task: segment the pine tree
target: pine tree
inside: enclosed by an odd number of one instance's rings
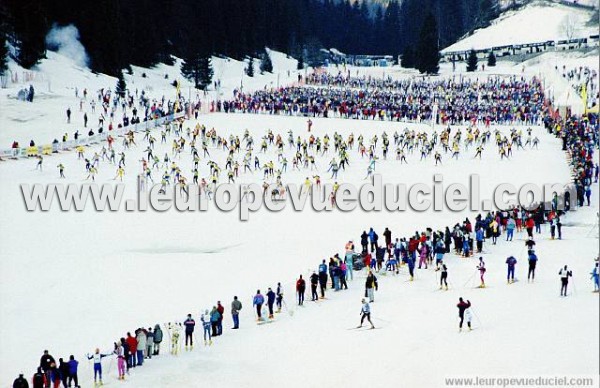
[[[116,86],[115,93],[119,95],[120,97],[124,97],[126,93],[127,87],[122,70],[121,72],[120,71],[117,78],[118,78]]]
[[[478,60],[476,53],[474,49],[472,49],[469,54],[467,61],[467,72],[473,72],[477,70]]]
[[[496,66],[496,57],[493,51],[490,51],[489,56],[488,54],[487,64],[489,67],[493,67]]]
[[[210,56],[199,53],[192,53],[183,60],[181,67],[181,74],[187,79],[194,82],[195,87],[205,90],[207,86],[211,84],[212,82],[213,71]]]
[[[200,89],[205,90],[211,84],[214,73],[212,66],[211,55],[205,55],[200,58],[199,65],[199,71]]]
[[[425,18],[422,26],[416,53],[416,67],[421,73],[434,74],[438,73],[439,69],[439,54],[438,37],[437,24],[434,16],[430,11]]]
[[[0,31],[0,75],[4,75],[6,71],[8,68],[7,60],[8,56],[8,50],[5,33],[1,30]]]
[[[250,56],[246,70],[246,73],[248,77],[253,77],[254,75],[254,60],[252,56]]]
[[[415,55],[414,50],[410,47],[406,47],[404,51],[401,60],[401,66],[404,68],[414,68],[415,66]]]
[[[260,71],[262,75],[265,72],[272,73],[273,71],[273,65],[270,57],[267,51],[265,51],[262,55],[260,66]]]
[[[297,70],[301,70],[304,69],[304,63],[303,56],[301,53],[298,58],[297,66]]]

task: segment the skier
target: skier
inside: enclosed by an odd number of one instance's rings
[[[137,364],[138,366],[142,366],[144,361],[144,352],[146,351],[147,345],[147,338],[144,330],[142,329],[137,329],[135,333],[137,342],[138,342],[136,352],[137,350]]]
[[[378,286],[377,279],[373,273],[369,270],[366,280],[365,285],[366,290],[365,291],[365,296],[369,298],[369,302],[374,302],[374,291],[378,290]]]
[[[599,281],[600,276],[599,269],[599,264],[600,263],[596,262],[595,266],[591,273],[590,272],[591,278],[589,279],[592,279],[594,283],[594,291],[592,292],[600,292],[600,285]]]
[[[190,349],[193,349],[193,334],[195,326],[195,322],[191,314],[187,314],[187,318],[184,322],[185,330],[185,350],[188,350],[188,340]]]
[[[96,348],[95,353],[91,355],[89,354],[86,355],[88,359],[89,360],[93,359],[94,365],[94,384],[97,385],[102,385],[102,368],[101,359],[107,356],[109,356],[109,354],[102,354],[98,348]]]
[[[257,316],[257,321],[261,321],[262,316],[261,314],[262,306],[264,302],[264,297],[260,292],[260,290],[257,290],[257,292],[253,299],[253,304],[256,308]]]
[[[463,321],[464,321],[465,315],[467,315],[467,323],[469,330],[472,330],[471,325],[471,318],[470,311],[466,314],[465,313],[471,306],[471,302],[468,300],[465,302],[462,297],[459,297],[459,302],[457,305],[457,307],[459,311],[459,316],[460,320],[459,325],[459,332],[462,331]]]
[[[204,314],[201,315],[201,320],[203,327],[203,337],[205,346],[210,345],[212,345],[211,326],[211,319],[210,314],[208,309],[206,309],[204,313]],[[208,336],[208,341],[207,339]]]
[[[447,266],[443,264],[442,262],[441,267],[437,267],[435,270],[436,272],[441,270],[440,285],[439,289],[441,290],[445,285],[445,289],[448,290],[447,276],[448,276]]]
[[[514,256],[509,256],[506,261],[507,267],[507,284],[514,283],[514,276],[515,266],[517,262],[516,258],[512,257]]]
[[[561,279],[561,296],[567,296],[567,290],[569,279],[569,277],[572,277],[572,271],[568,270],[567,264],[559,271],[559,275]]]
[[[360,315],[361,315],[361,319],[360,324],[357,328],[361,328],[363,323],[366,317],[367,321],[371,324],[371,329],[375,329],[375,328],[371,320],[371,315],[370,306],[368,302],[363,298],[361,301],[362,305]]]
[[[296,283],[296,289],[298,296],[298,303],[299,305],[303,305],[305,291],[306,285],[305,281],[302,276],[300,274],[299,278]]]
[[[237,296],[234,296],[234,299],[231,304],[231,309],[232,317],[234,325],[232,329],[239,329],[239,312],[242,308],[242,303],[239,301]]]
[[[274,313],[273,308],[275,301],[276,295],[272,290],[271,288],[268,288],[268,292],[266,293],[267,299],[267,304],[269,313],[268,317],[269,319],[273,319],[274,317]]]
[[[276,292],[276,304],[277,308],[276,313],[280,313],[282,309],[283,300],[283,296],[282,287],[280,282],[278,282]]]
[[[482,257],[479,257],[479,265],[477,266],[477,270],[479,270],[481,283],[479,287],[480,288],[485,288],[485,286],[484,275],[486,271],[485,262],[484,262]]]
[[[535,276],[535,270],[538,258],[533,250],[529,251],[528,261],[529,265],[528,274],[528,283],[531,280],[533,283]]]

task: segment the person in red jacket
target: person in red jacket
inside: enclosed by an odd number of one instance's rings
[[[465,302],[461,296],[459,299],[459,304],[458,302],[457,307],[459,310],[459,316],[460,320],[459,325],[459,331],[462,331],[462,327],[465,316],[465,311],[471,307],[471,302],[468,300]],[[468,318],[467,323],[470,331],[471,329],[471,322]]]
[[[223,335],[222,334],[222,322],[224,314],[224,308],[220,301],[218,301],[217,304],[217,311],[219,312],[220,316],[217,323],[217,336]]]
[[[129,362],[131,367],[135,367],[137,363],[136,362],[136,358],[137,348],[138,342],[135,337],[132,336],[130,332],[128,332],[126,342],[129,346]]]
[[[535,223],[532,217],[530,217],[526,220],[525,224],[528,236],[529,237],[533,237],[533,229],[535,225]]]
[[[299,278],[296,283],[296,289],[298,296],[298,303],[299,305],[303,305],[304,297],[306,286],[305,280],[303,278],[300,274]]]

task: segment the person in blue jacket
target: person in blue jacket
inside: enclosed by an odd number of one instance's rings
[[[262,317],[261,312],[262,306],[264,302],[264,297],[260,292],[260,290],[257,290],[257,292],[253,299],[253,304],[256,308],[257,316],[258,320],[261,320]]]
[[[483,227],[481,227],[477,230],[476,235],[476,237],[477,253],[481,253],[482,251],[484,239],[485,239],[485,235]]]
[[[370,228],[368,235],[369,236],[370,244],[370,251],[372,252],[376,251],[377,245],[378,247],[377,241],[378,243],[378,237],[377,233],[372,229],[374,228]]]
[[[515,259],[513,256],[509,256],[506,261],[507,267],[507,284],[514,283],[514,276],[515,266],[517,262],[516,257]]]
[[[268,288],[268,292],[266,294],[269,314],[268,318],[273,320],[274,316],[274,312],[273,307],[275,302],[276,296],[276,295],[271,288]]]
[[[528,261],[529,265],[528,276],[528,281],[532,281],[533,283],[535,276],[535,270],[538,258],[533,250],[530,250],[529,253]]]
[[[73,355],[70,355],[68,363],[69,367],[69,372],[68,385],[70,388],[73,382],[75,386],[75,388],[79,388],[78,379],[78,366],[79,362],[75,359]]]

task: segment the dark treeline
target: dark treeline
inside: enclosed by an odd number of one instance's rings
[[[184,58],[206,57],[211,54],[222,55],[240,59],[248,55],[260,56],[265,47],[285,52],[312,65],[319,59],[309,56],[321,47],[332,48],[351,54],[401,54],[408,49],[417,50],[424,23],[431,24],[430,14],[434,16],[437,27],[438,47],[442,48],[454,42],[468,31],[484,26],[496,15],[496,0],[390,0],[386,6],[371,2],[319,0],[57,0],[50,1],[30,0],[3,0],[0,5],[1,37],[5,36],[17,52],[12,55],[22,66],[31,67],[43,57],[45,52],[44,37],[53,24],[63,25],[74,24],[80,31],[81,39],[91,59],[91,68],[95,71],[115,75],[130,64],[148,66],[161,62],[170,62],[172,55]]]

